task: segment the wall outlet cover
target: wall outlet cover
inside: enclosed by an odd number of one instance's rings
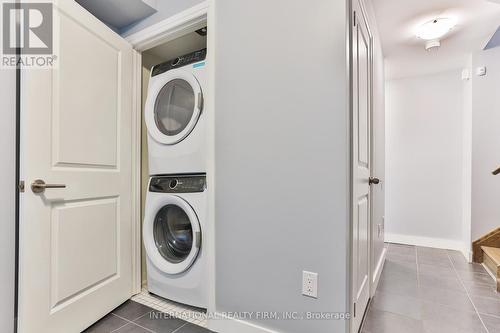
[[[485,76],[487,72],[487,71],[486,67],[478,67],[476,70],[476,75],[479,76]]]
[[[302,294],[309,297],[316,298],[318,297],[318,273],[303,271],[302,282]]]

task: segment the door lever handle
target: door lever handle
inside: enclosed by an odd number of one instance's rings
[[[45,181],[44,181],[40,179],[36,179],[31,185],[32,192],[37,194],[42,193],[48,188],[66,188],[66,185],[64,184],[46,184]]]
[[[499,167],[493,171],[492,172],[493,175],[497,175],[500,174],[500,167]]]
[[[375,184],[375,185],[380,183],[380,180],[378,178],[374,177],[369,177],[369,185]]]

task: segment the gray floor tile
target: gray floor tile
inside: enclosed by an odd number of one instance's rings
[[[454,267],[456,270],[465,271],[470,271],[482,273],[486,274],[486,272],[484,268],[481,264],[475,263],[469,263],[466,259],[463,254],[457,251],[453,251],[449,250],[448,253],[453,263]]]
[[[194,325],[190,323],[188,323],[177,331],[174,333],[205,333],[214,332],[200,326]]]
[[[392,293],[416,298],[418,295],[418,288],[417,279],[409,278],[381,277],[378,286],[379,291]]]
[[[418,254],[417,258],[417,262],[420,264],[424,264],[442,267],[453,268],[453,266],[450,260],[446,255],[446,257],[436,256],[427,255],[423,256]]]
[[[382,276],[389,277],[396,277],[407,278],[411,277],[416,278],[417,271],[417,267],[416,263],[402,262],[393,261],[389,260],[386,260],[383,271],[382,272]]]
[[[462,292],[445,289],[436,288],[428,286],[419,289],[419,297],[421,300],[435,303],[447,306],[459,311],[474,311],[474,308],[467,294]]]
[[[142,304],[129,300],[111,312],[123,318],[133,321],[147,313],[154,310]]]
[[[475,272],[483,274],[487,274],[486,270],[485,269],[481,264],[473,263],[469,263],[461,264],[453,263],[455,269],[458,271]]]
[[[417,265],[411,262],[412,252],[416,248],[390,244],[386,262],[377,291],[366,316],[366,320],[362,332],[369,333],[415,332],[432,333],[487,333],[486,326],[490,333],[500,333],[500,294],[496,293],[494,282],[481,265],[468,263],[463,254],[457,251],[445,250],[421,247],[416,247],[417,259]],[[420,308],[414,306],[419,304]]]
[[[466,293],[466,290],[461,282],[458,277],[432,277],[421,275],[419,278],[419,284],[420,288],[427,288],[429,287],[449,290]]]
[[[447,253],[454,263],[467,263],[467,259],[465,257],[462,253],[462,252],[454,250],[446,250]]]
[[[480,314],[485,314],[492,315],[500,317],[500,300],[492,298],[480,297],[475,296],[471,296],[472,301]]]
[[[426,333],[487,333],[486,329],[483,327],[479,327],[475,330],[471,331],[472,330],[465,330],[457,328],[456,326],[445,324],[441,322],[435,322],[423,321],[423,325],[424,331]]]
[[[424,322],[424,327],[429,331],[432,326],[438,327],[439,326],[445,326],[466,332],[485,332],[484,327],[478,315],[474,310],[470,311],[458,311],[451,307],[429,302],[422,302],[422,318]]]
[[[126,325],[128,323],[127,321],[116,316],[112,314],[108,314],[108,315],[101,319],[101,320],[84,331],[84,333],[108,333],[113,331],[121,327]]]
[[[363,327],[363,331],[371,333],[423,333],[422,321],[388,312],[371,309],[370,310],[366,317],[366,321]]]
[[[432,248],[426,247],[417,247],[417,256],[419,257],[423,257],[428,256],[426,257],[431,257],[448,258],[448,251],[443,249]]]
[[[476,283],[468,281],[464,283],[466,287],[466,288],[471,296],[475,296],[493,298],[500,300],[500,295],[496,290],[496,286],[493,282],[490,284]]]
[[[500,317],[492,316],[490,315],[480,314],[480,316],[487,328],[489,332],[490,333],[500,333]]]
[[[164,313],[157,311],[152,311],[136,320],[134,322],[139,325],[146,328],[156,332],[166,333],[170,333],[174,331],[187,323],[186,321],[176,318]]]
[[[387,253],[393,253],[405,255],[411,255],[415,256],[416,254],[416,250],[414,246],[398,244],[396,244],[390,243],[387,249]]]
[[[416,319],[421,319],[421,300],[419,299],[391,293],[386,293],[377,291],[371,302],[371,307],[377,310],[388,312],[405,316]]]
[[[394,252],[388,252],[386,255],[386,260],[390,261],[394,261],[398,262],[399,261],[401,262],[416,263],[416,255],[414,254],[402,254]]]
[[[152,333],[151,331],[140,327],[134,324],[129,324],[125,326],[116,331],[112,332],[115,333]]]
[[[476,272],[470,271],[460,271],[456,270],[461,279],[465,281],[483,283],[488,284],[492,282],[492,278],[488,273],[484,274]]]
[[[425,264],[420,263],[418,266],[418,272],[420,276],[425,276],[433,278],[456,278],[457,274],[455,270],[451,267],[442,267],[433,265]]]

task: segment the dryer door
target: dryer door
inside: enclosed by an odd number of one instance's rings
[[[145,110],[145,121],[149,132],[153,139],[161,143],[169,145],[175,144],[181,141],[189,135],[196,125],[203,108],[203,97],[201,87],[193,74],[178,69],[177,71],[168,72],[157,77],[151,79]]]
[[[201,231],[199,222],[196,214],[191,206],[184,200],[178,196],[170,195],[165,195],[164,200],[159,200],[157,204],[146,218],[144,226],[144,240],[147,254],[151,261],[162,271],[168,274],[178,274],[184,272],[194,263],[200,250],[201,244]]]

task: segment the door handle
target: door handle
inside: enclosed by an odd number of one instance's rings
[[[378,178],[374,177],[369,177],[369,185],[375,184],[375,185],[380,183],[380,180]]]
[[[31,185],[32,192],[37,194],[42,193],[48,188],[66,188],[66,185],[64,184],[46,184],[45,181],[44,181],[40,179],[36,179]]]
[[[499,167],[493,171],[492,172],[493,175],[498,175],[500,172],[500,167]]]

